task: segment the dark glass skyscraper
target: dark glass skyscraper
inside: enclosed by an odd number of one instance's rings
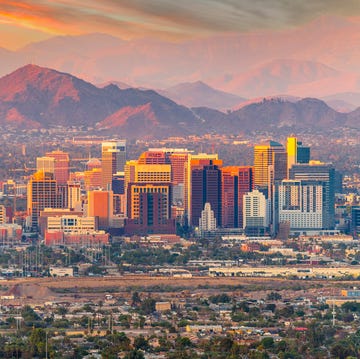
[[[303,145],[302,142],[298,141],[297,144],[297,163],[309,163],[310,159],[310,147],[308,146]]]
[[[205,165],[204,167],[191,169],[191,211],[192,215],[191,220],[191,225],[198,226],[201,213],[204,208],[205,203],[210,203],[210,204],[215,216],[217,225],[221,227],[221,171],[217,165]]]

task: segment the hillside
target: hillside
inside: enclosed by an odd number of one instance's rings
[[[142,90],[134,88],[121,89],[113,84],[100,88],[69,74],[33,65],[27,65],[0,79],[0,124],[22,129],[81,126],[104,134],[109,133],[132,139],[141,139],[164,138],[171,136],[187,136],[191,134],[200,135],[206,133],[234,134],[247,131],[287,129],[292,130],[310,129],[314,131],[322,131],[341,126],[359,127],[359,109],[347,114],[335,111],[321,100],[310,98],[298,100],[294,98],[265,98],[260,101],[251,102],[233,111],[223,112],[207,107],[194,107],[190,109],[176,103],[152,90]]]
[[[122,90],[113,84],[103,88],[99,88],[72,75],[33,65],[27,65],[0,79],[0,123],[29,128],[49,127],[58,125],[65,126],[82,126],[93,127],[125,107],[136,107],[145,105],[150,103],[156,110],[159,121],[158,125],[175,126],[181,123],[191,131],[199,132],[200,128],[197,124],[196,118],[190,110],[162,96],[151,90],[144,91],[131,88]],[[140,120],[146,123],[149,119],[149,112],[143,112]],[[110,126],[113,132],[121,129],[123,124]],[[138,121],[137,125],[142,126]]]

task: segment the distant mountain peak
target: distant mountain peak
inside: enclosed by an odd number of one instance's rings
[[[42,67],[32,64],[28,64],[7,75],[0,79],[2,85],[0,89],[0,99],[7,101],[11,101],[20,96],[26,98],[31,102],[31,99],[37,96],[37,92],[47,91],[52,97],[54,103],[57,103],[65,98],[71,98],[76,101],[79,101],[79,92],[74,83],[75,77],[69,74],[62,73],[52,69]],[[32,94],[29,87],[33,90]]]
[[[245,99],[239,96],[216,89],[212,87],[200,80],[193,82],[186,82],[178,84],[159,92],[163,94],[163,95],[170,98],[180,104],[190,107],[208,107],[219,110],[225,110],[229,109],[245,100]]]

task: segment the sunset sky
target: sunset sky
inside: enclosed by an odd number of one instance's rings
[[[0,0],[0,46],[9,49],[17,49],[26,44],[58,35],[76,35],[88,33],[100,32],[127,39],[151,36],[164,39],[179,40],[219,33],[270,30],[291,29],[321,16],[328,15],[351,17],[355,21],[359,21],[360,11],[360,0],[196,0],[86,0],[26,0],[22,1],[12,0]]]

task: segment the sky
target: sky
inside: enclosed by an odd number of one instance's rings
[[[0,0],[0,47],[15,50],[29,43],[44,40],[53,36],[62,35],[77,35],[96,32],[108,34],[125,39],[152,37],[175,41],[209,35],[230,32],[252,32],[259,31],[291,29],[313,20],[319,17],[328,15],[341,16],[358,20],[360,13],[360,0],[354,0],[171,0],[27,0],[22,1],[14,0]]]

